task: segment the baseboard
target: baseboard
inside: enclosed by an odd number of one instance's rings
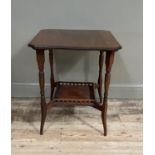
[[[110,87],[109,94],[109,98],[124,99],[142,99],[143,97],[143,85],[135,85],[117,84],[111,84]],[[12,97],[39,97],[39,87],[38,83],[12,83],[11,91],[12,93]],[[46,96],[49,96],[50,84],[45,84],[45,92]]]

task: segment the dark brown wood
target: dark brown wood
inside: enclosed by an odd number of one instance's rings
[[[67,107],[82,106],[89,106],[94,107],[94,103],[90,102],[85,102],[85,100],[83,104],[82,100],[79,100],[79,102],[75,101],[77,102],[75,102],[70,101],[69,103],[67,99],[67,101],[63,100],[64,101],[59,100],[58,102],[51,100],[47,103],[47,106],[48,110],[52,108],[53,107],[63,107],[63,106]]]
[[[105,59],[106,69],[105,77],[104,88],[104,96],[102,108],[102,114],[101,112],[102,119],[104,130],[104,136],[108,135],[107,134],[107,107],[108,93],[110,82],[111,74],[111,70],[114,59],[114,53],[116,52],[112,51],[111,52],[107,52],[106,55],[106,61]]]
[[[53,67],[54,69],[53,64],[53,50],[49,50],[49,58],[51,73],[50,81],[51,85],[51,93],[50,98],[52,101],[54,89],[55,85],[54,76]]]
[[[37,60],[39,71],[39,83],[40,87],[41,103],[41,121],[40,132],[41,136],[43,133],[44,123],[46,118],[47,110],[45,97],[44,88],[44,82],[45,84],[44,77],[44,63],[45,61],[44,50],[37,50],[36,53]]]
[[[99,60],[99,71],[98,84],[98,91],[100,99],[100,103],[102,104],[102,71],[103,67],[104,55],[104,51],[100,51]]]
[[[95,102],[94,87],[94,83],[80,82],[57,82],[57,85],[55,93],[53,100],[53,102],[61,102],[78,103],[85,105],[85,103],[89,103],[89,102],[93,103]]]
[[[122,48],[121,47],[121,46],[117,41],[110,31],[100,30],[69,30],[47,29],[43,29],[45,30],[41,30],[32,40],[29,44],[29,46],[35,49],[64,49],[91,50],[99,50],[112,51],[110,50],[116,51]]]
[[[39,79],[41,99],[41,119],[40,134],[43,134],[43,130],[44,124],[46,118],[47,110],[48,109],[54,106],[58,106],[63,105],[67,106],[74,105],[82,105],[86,106],[88,105],[93,107],[101,111],[101,115],[104,131],[104,135],[107,136],[107,107],[108,93],[110,82],[111,73],[110,74],[114,58],[114,52],[122,48],[120,45],[111,33],[110,31],[96,30],[55,30],[47,29],[45,30],[41,30],[32,40],[28,45],[36,50],[37,60],[39,71]],[[90,82],[69,82],[61,81],[55,82],[54,78],[53,63],[53,49],[74,49],[74,51],[81,50],[85,51],[86,50],[92,50],[96,51],[96,50],[100,51],[99,62],[99,75],[97,84]],[[51,84],[51,90],[50,101],[46,104],[44,89],[44,65],[45,59],[44,50],[49,50],[49,58],[51,74],[50,82]],[[105,62],[106,70],[104,82],[104,99],[102,96],[102,75],[104,56],[104,52],[106,55]],[[95,97],[95,90],[97,87],[100,101],[98,102]]]

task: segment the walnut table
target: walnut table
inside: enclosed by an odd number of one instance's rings
[[[44,29],[39,32],[32,40],[28,45],[33,48],[36,52],[37,61],[39,70],[39,78],[41,101],[41,119],[40,134],[43,134],[43,130],[44,124],[46,117],[47,111],[50,107],[60,105],[74,105],[91,106],[101,111],[101,116],[103,124],[104,131],[104,135],[107,136],[107,107],[108,91],[110,82],[111,70],[114,58],[115,51],[121,50],[121,46],[114,37],[110,31],[98,30],[64,30],[48,29]],[[97,83],[89,82],[75,82],[55,81],[53,71],[53,49],[66,49],[71,50],[75,52],[82,50],[82,52],[89,51],[95,51],[93,52],[100,51],[99,60],[99,74]],[[44,53],[45,49],[49,51],[49,59],[51,71],[51,90],[50,101],[46,104],[44,89],[44,82],[45,84],[44,75],[44,67],[45,57]],[[104,97],[102,97],[102,71],[104,58],[105,56],[105,64],[106,68],[104,82]],[[96,88],[99,96],[99,101],[96,100],[94,92]]]

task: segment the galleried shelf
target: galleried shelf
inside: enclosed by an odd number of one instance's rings
[[[68,106],[72,105],[91,106],[101,111],[101,115],[104,131],[104,135],[107,136],[107,106],[109,85],[110,85],[111,70],[114,59],[115,52],[122,48],[120,45],[111,33],[110,31],[98,30],[66,30],[48,29],[44,29],[39,32],[32,40],[28,45],[36,50],[36,54],[39,72],[39,78],[41,101],[41,120],[40,133],[42,136],[45,121],[47,113],[47,110],[55,106]],[[56,81],[54,80],[53,63],[53,49],[56,53],[57,49],[66,49],[71,50],[74,52],[78,52],[80,49],[82,52],[89,51],[100,52],[99,57],[99,73],[97,83],[87,82],[78,82]],[[44,74],[45,50],[49,50],[49,60],[51,71],[51,91],[50,100],[47,104],[45,97],[44,86],[45,85]],[[102,70],[104,61],[105,63],[105,69],[106,67],[104,82],[102,79]],[[99,101],[96,100],[95,91],[97,90],[99,98]],[[104,83],[104,97],[102,97],[103,92],[102,87]],[[105,62],[104,60],[105,57]]]
[[[96,103],[94,90],[96,86],[94,83],[88,82],[63,82],[61,81],[56,83],[55,92],[53,98],[51,100],[51,104],[54,103],[64,103],[66,105],[73,105],[75,102],[76,106],[77,104],[82,105],[92,105],[91,103]]]

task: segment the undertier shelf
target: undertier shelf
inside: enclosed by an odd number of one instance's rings
[[[51,102],[56,103],[63,103],[67,104],[74,103],[82,105],[82,104],[86,105],[87,104],[96,103],[94,90],[96,86],[96,84],[91,82],[57,82],[56,85],[54,94],[53,99]]]

